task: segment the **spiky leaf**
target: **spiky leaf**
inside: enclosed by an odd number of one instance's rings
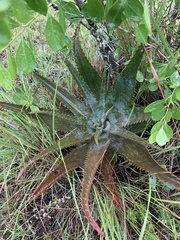
[[[75,35],[74,48],[74,55],[77,67],[80,74],[86,83],[90,90],[96,98],[97,99],[99,99],[100,94],[101,84],[102,80],[98,74],[89,62],[84,53],[80,45],[78,33],[79,33],[79,29],[78,28]]]
[[[119,151],[120,155],[129,160],[131,163],[139,168],[144,170],[151,174],[152,174],[161,180],[173,186],[177,189],[180,189],[180,178],[177,177],[160,166],[152,157],[149,153],[145,146],[133,140],[127,139],[123,139],[120,146]]]
[[[87,151],[87,143],[86,145],[82,145],[72,150],[65,158],[64,156],[64,160],[61,160],[61,161],[43,180],[37,187],[35,191],[34,192],[34,197],[36,198],[43,192],[51,185],[65,174],[70,171],[76,168],[80,167],[82,168],[83,166]]]
[[[66,90],[61,87],[56,88],[56,85],[48,80],[48,79],[44,77],[39,75],[38,73],[34,72],[35,77],[42,82],[42,84],[46,87],[47,87],[54,95],[57,88],[57,90],[56,94],[58,99],[65,104],[68,109],[73,113],[78,116],[85,116],[87,112],[87,110],[84,104],[74,96],[71,94]]]
[[[107,108],[111,108],[109,107],[114,106],[119,111],[124,108],[128,108],[132,103],[132,99],[133,97],[136,80],[136,74],[140,63],[142,58],[143,52],[142,47],[139,47],[139,48],[135,54],[132,59],[123,71],[116,80],[112,88],[111,89],[109,94],[107,98]]]
[[[89,195],[92,183],[94,179],[94,176],[96,172],[98,167],[103,159],[109,145],[109,140],[101,140],[99,143],[99,145],[96,145],[93,141],[90,145],[88,150],[84,168],[84,175],[82,185],[82,189],[81,198],[82,198],[81,202],[83,211],[88,221],[93,227],[100,235],[104,236],[104,234],[98,225],[95,221],[90,212],[89,203],[88,204]]]

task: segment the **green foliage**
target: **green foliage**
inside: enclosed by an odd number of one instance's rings
[[[58,22],[53,16],[49,15],[47,21],[46,25],[45,30],[46,39],[49,45],[53,51],[58,51],[62,49],[64,47],[65,43],[65,38],[64,31],[60,24]]]
[[[8,90],[11,90],[12,86],[12,81],[10,73],[6,70],[2,64],[0,64],[0,85]]]
[[[42,120],[50,129],[63,131],[66,135],[58,141],[54,143],[30,160],[21,171],[18,177],[20,177],[25,169],[34,162],[41,158],[58,150],[73,147],[71,151],[64,157],[64,162],[59,163],[37,188],[34,194],[36,198],[48,187],[68,171],[80,167],[84,169],[84,175],[81,196],[82,209],[89,222],[99,234],[104,235],[104,233],[100,228],[91,215],[88,203],[88,199],[94,176],[99,166],[105,183],[112,194],[115,202],[119,204],[120,200],[113,183],[113,166],[111,159],[115,154],[120,155],[136,166],[147,171],[162,180],[179,189],[180,184],[178,178],[168,172],[154,161],[147,149],[148,144],[135,134],[143,132],[151,118],[155,123],[151,130],[149,142],[163,146],[173,137],[173,131],[171,125],[171,120],[180,120],[180,79],[179,72],[180,66],[177,62],[179,55],[178,51],[173,54],[156,20],[151,16],[152,22],[168,54],[168,58],[165,63],[153,62],[154,67],[158,75],[160,85],[163,89],[163,99],[155,101],[145,108],[135,107],[133,100],[136,79],[141,83],[145,90],[156,91],[158,88],[157,79],[147,79],[146,71],[140,70],[136,75],[142,56],[142,48],[138,49],[134,56],[122,73],[115,80],[113,86],[109,86],[108,80],[100,77],[92,67],[82,50],[76,33],[74,44],[74,55],[76,67],[67,59],[62,56],[68,68],[82,93],[81,100],[63,88],[58,87],[46,78],[34,71],[34,76],[60,100],[66,107],[66,111],[59,109],[51,111],[39,111],[38,107],[34,105],[34,98],[25,85],[14,89],[13,101],[17,104],[1,103],[1,107],[24,113],[32,117],[32,121],[37,118]],[[0,5],[0,49],[6,48],[12,37],[17,38],[20,27],[24,30],[37,19],[37,13],[42,14],[46,22],[44,30],[48,45],[54,52],[61,51],[65,54],[69,52],[72,43],[66,27],[73,22],[73,25],[82,21],[96,38],[109,34],[113,34],[122,26],[128,26],[127,33],[135,32],[135,42],[147,44],[148,38],[152,33],[149,12],[149,7],[146,0],[115,0],[104,1],[96,0],[89,0],[81,6],[77,5],[73,2],[58,1],[58,13],[48,13],[48,6],[46,0],[32,1],[27,0],[7,1],[1,0]],[[24,33],[20,33],[21,41],[17,50],[15,59],[7,50],[7,68],[0,64],[0,85],[8,90],[12,89],[12,81],[18,73],[17,69],[26,73],[30,73],[36,68],[36,51],[30,37],[28,37],[29,44],[22,38]],[[150,3],[150,12],[152,12],[152,4]],[[132,41],[129,46],[125,44],[126,47],[132,46]],[[103,35],[99,34],[102,29]]]
[[[57,87],[54,83],[34,72],[34,76],[60,100],[67,108],[66,112],[59,108],[55,114],[51,112],[40,112],[32,113],[30,108],[23,108],[19,105],[4,103],[0,103],[1,107],[17,111],[21,111],[35,118],[42,119],[50,128],[54,125],[56,129],[62,130],[66,134],[62,138],[33,157],[21,170],[18,176],[18,180],[26,168],[39,159],[60,149],[65,149],[73,145],[72,150],[64,157],[64,161],[60,161],[44,179],[38,186],[34,192],[35,199],[48,187],[65,174],[73,169],[80,167],[84,169],[81,194],[81,203],[83,212],[89,222],[92,226],[100,235],[104,236],[104,233],[94,219],[91,214],[88,201],[92,183],[97,169],[101,166],[103,179],[109,190],[112,194],[115,202],[120,205],[121,201],[118,195],[114,184],[112,184],[113,174],[109,169],[113,169],[112,157],[115,154],[120,155],[137,167],[145,170],[178,189],[180,189],[180,179],[168,172],[155,161],[146,148],[147,144],[144,140],[135,134],[144,130],[144,122],[148,122],[150,118],[149,113],[144,113],[144,108],[134,107],[132,112],[133,96],[135,85],[136,74],[143,55],[142,46],[138,49],[131,60],[123,71],[117,78],[108,92],[106,80],[99,77],[98,73],[94,70],[83,52],[78,39],[79,29],[76,32],[74,44],[74,53],[77,70],[67,59],[62,56],[68,68],[79,87],[83,96],[83,101],[81,101],[75,96],[71,94],[63,88]],[[164,124],[159,130],[159,138],[163,137],[167,138],[168,126]],[[23,91],[18,89],[14,100],[18,103],[20,94],[23,99]],[[96,79],[95,84],[91,82]],[[32,102],[31,95],[29,102]]]
[[[29,47],[25,42],[23,39],[22,41],[21,41],[16,53],[16,62],[18,69],[26,73],[29,73],[33,71],[36,65],[35,58],[33,53]]]
[[[173,132],[172,128],[168,124],[172,119],[179,120],[180,118],[180,110],[178,102],[180,98],[179,96],[180,92],[179,84],[180,86],[180,76],[177,70],[178,68],[177,62],[177,58],[178,54],[176,52],[170,62],[166,64],[158,63],[153,64],[156,71],[158,75],[161,86],[164,86],[165,99],[155,101],[150,104],[145,108],[145,113],[150,112],[152,120],[158,122],[151,128],[151,135],[149,139],[150,143],[157,142],[161,146],[165,145],[173,136]],[[154,91],[158,87],[156,82],[154,79],[150,79],[149,89]]]

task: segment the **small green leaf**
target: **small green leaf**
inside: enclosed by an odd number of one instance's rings
[[[43,15],[46,15],[47,13],[47,4],[46,0],[25,0],[27,4],[28,4],[30,8],[39,13]]]
[[[164,115],[166,110],[166,106],[164,104],[164,100],[158,100],[156,101],[155,101],[150,104],[146,107],[144,111],[145,113],[150,112],[151,112],[151,114],[152,120],[157,121],[161,120]]]
[[[170,77],[170,79],[173,85],[178,87],[179,85],[180,87],[180,76],[178,71],[175,71]]]
[[[23,0],[15,0],[17,1],[11,0],[11,7],[13,11],[14,15],[17,19],[20,22],[25,23],[29,21],[33,18],[33,14],[32,11],[29,10],[28,7],[27,3]]]
[[[10,0],[0,0],[0,12],[6,11],[9,7],[10,5]]]
[[[16,61],[15,60],[13,56],[12,58],[12,54],[11,56],[10,52],[7,51],[7,62],[9,71],[12,79],[14,79],[16,77],[17,71]]]
[[[49,15],[49,17],[48,17],[45,29],[45,33],[46,39],[50,47],[53,51],[58,51],[62,49],[64,47],[65,43],[65,36],[64,31],[60,24],[58,22],[53,16]]]
[[[172,117],[172,111],[170,110],[169,109],[166,113],[165,118],[164,118],[166,122],[170,122],[170,121]]]
[[[71,22],[78,22],[82,20],[82,17],[80,12],[76,5],[72,2],[69,2],[63,1],[59,4],[63,4],[62,5],[64,12],[65,17]]]
[[[108,27],[111,28],[116,27],[120,25],[124,18],[123,12],[124,10],[124,5],[122,1],[121,0],[117,0],[112,6],[107,13],[106,18],[106,22]]]
[[[18,69],[26,73],[28,73],[32,72],[35,68],[36,65],[35,58],[31,50],[25,42],[25,41],[22,40],[17,50],[16,55],[16,62]]]
[[[140,1],[138,0],[126,0],[125,10],[124,11],[124,15],[130,20],[134,22],[138,22],[142,20],[143,14],[143,7]]]
[[[137,28],[136,26],[135,32],[136,38],[139,43],[147,44],[147,42],[148,34],[149,34],[145,24],[140,24]]]
[[[154,126],[153,126],[151,130],[151,134],[149,138],[149,142],[152,144],[156,142],[156,137],[159,130],[161,129],[162,125],[162,121],[157,122]]]
[[[12,81],[10,73],[6,70],[2,64],[0,64],[0,86],[1,86],[7,89],[7,90],[11,90],[12,88]]]
[[[32,104],[31,106],[30,104],[30,109],[32,112],[36,112],[39,111],[39,108],[36,106]]]
[[[86,4],[83,6],[82,13],[83,13],[85,18],[88,19],[89,19],[96,23],[102,21],[104,17],[104,7],[102,3],[98,0],[88,0]]]
[[[173,96],[173,100],[176,101],[176,100],[180,101],[180,86],[178,87],[174,90]]]
[[[7,45],[11,39],[11,32],[9,26],[6,21],[5,19],[1,18],[0,19],[0,49],[1,49]]]
[[[165,121],[162,126],[158,132],[156,136],[156,142],[157,142],[159,146],[163,146],[164,145],[172,138],[173,134],[172,128],[169,126],[168,125]]]
[[[138,82],[143,82],[144,80],[144,76],[142,72],[138,70],[137,72],[136,79]]]
[[[172,110],[172,117],[177,120],[180,120],[180,108],[178,108],[174,103]]]

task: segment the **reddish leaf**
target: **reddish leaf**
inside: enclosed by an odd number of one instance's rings
[[[62,161],[51,171],[49,175],[46,176],[40,184],[39,184],[34,192],[34,197],[36,198],[45,190],[57,180],[63,176],[63,175],[72,170],[76,168],[81,167],[82,168],[83,166],[87,151],[87,145],[81,145],[81,146],[74,149],[64,158],[64,161]]]
[[[177,177],[160,166],[152,157],[149,153],[147,149],[141,144],[132,140],[128,139],[123,139],[119,150],[120,155],[127,159],[134,165],[148,172],[149,173],[154,175],[161,180],[164,181],[173,186],[177,189],[180,189],[180,178]]]
[[[106,152],[110,142],[109,140],[100,140],[99,143],[99,145],[96,145],[93,141],[89,146],[87,155],[84,168],[84,175],[82,185],[82,194],[81,192],[82,199],[81,201],[82,207],[84,214],[88,221],[92,226],[100,235],[105,236],[103,232],[95,221],[90,212],[89,203],[88,204],[89,195],[92,183],[94,179],[94,176],[97,170],[97,169],[104,157],[105,153]]]

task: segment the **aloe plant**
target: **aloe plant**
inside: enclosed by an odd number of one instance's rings
[[[136,134],[142,132],[150,119],[150,115],[144,112],[144,108],[136,107],[132,109],[136,75],[139,66],[143,55],[142,47],[140,46],[126,67],[117,78],[108,92],[106,80],[101,78],[91,65],[81,48],[77,30],[76,33],[74,43],[74,55],[76,66],[75,68],[68,60],[64,58],[65,63],[79,87],[83,97],[83,101],[78,98],[61,87],[56,88],[56,85],[36,72],[34,72],[34,76],[46,87],[54,94],[56,92],[57,99],[61,101],[66,107],[68,111],[63,111],[60,109],[56,112],[54,118],[52,112],[40,112],[32,113],[27,109],[22,110],[22,106],[8,103],[0,103],[0,106],[6,108],[17,111],[23,111],[33,117],[37,117],[41,119],[50,127],[54,126],[56,130],[57,128],[64,132],[64,137],[57,141],[31,159],[29,161],[19,173],[18,178],[20,178],[24,170],[31,164],[47,155],[57,151],[59,148],[64,149],[71,146],[74,147],[64,158],[43,180],[38,186],[34,192],[34,197],[37,198],[43,191],[69,171],[81,167],[83,170],[83,175],[81,195],[81,200],[82,210],[88,221],[92,226],[100,235],[104,236],[104,233],[91,215],[90,208],[88,202],[90,191],[96,172],[99,166],[105,183],[112,194],[115,201],[119,204],[120,200],[117,194],[115,186],[113,183],[113,163],[112,159],[114,154],[120,155],[126,159],[132,164],[142,169],[175,187],[180,190],[180,179],[160,166],[153,158],[147,149],[148,143]]]

